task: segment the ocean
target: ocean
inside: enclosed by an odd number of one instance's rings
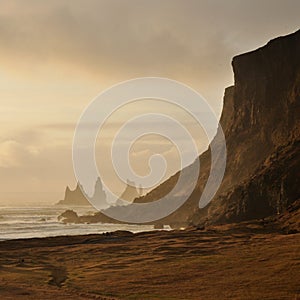
[[[125,230],[133,232],[150,231],[155,229],[150,225],[104,224],[100,223],[92,224],[64,224],[58,221],[57,217],[67,209],[64,207],[53,206],[35,207],[0,207],[0,240],[31,238],[37,238],[55,236],[78,235],[91,234],[115,231],[118,230]],[[90,208],[81,207],[73,209],[80,215],[85,214],[91,214],[95,212]]]

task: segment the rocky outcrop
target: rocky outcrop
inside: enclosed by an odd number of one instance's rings
[[[58,217],[58,221],[59,221],[66,224],[71,223],[79,224],[84,223],[111,223],[111,224],[115,223],[119,224],[120,222],[113,219],[107,216],[101,212],[100,211],[91,215],[79,215],[73,210],[66,210],[66,211],[59,215]]]
[[[109,207],[109,205],[106,201],[106,195],[104,190],[103,189],[102,183],[100,178],[97,178],[97,180],[95,184],[94,193],[92,197],[90,198],[91,202],[88,201],[89,197],[85,194],[84,194],[82,186],[78,182],[76,188],[72,191],[68,186],[66,189],[64,199],[58,202],[57,205],[62,205],[70,207],[83,206],[92,206],[91,203],[98,203],[98,207],[104,209]]]
[[[96,182],[95,184],[94,193],[91,199],[92,204],[93,203],[97,203],[98,206],[96,207],[103,209],[110,207],[106,200],[106,194],[103,188],[102,182],[100,178],[98,177]]]
[[[102,207],[101,211],[95,213],[91,215],[84,215],[78,216],[76,212],[72,210],[67,210],[58,217],[58,220],[64,223],[123,223],[119,221],[107,216],[103,211],[113,209],[117,209],[117,207],[128,205],[133,200],[137,197],[141,195],[142,189],[136,187],[135,183],[127,179],[127,184],[125,189],[120,198],[113,204],[109,205],[106,201],[106,195],[101,182],[100,178],[98,178],[95,187],[95,191],[93,196],[91,200],[92,203],[98,201],[103,204],[97,207]],[[66,205],[72,207],[83,205],[91,205],[84,196],[85,200],[88,204],[75,204],[78,203],[86,203],[83,201],[78,201],[75,199],[82,199],[83,195],[78,184],[75,191],[66,193],[67,195],[64,200],[59,202],[59,204]]]
[[[300,231],[300,199],[296,200],[298,201],[293,202],[293,204],[288,207],[286,211],[278,216],[275,220],[270,220],[274,222],[276,222],[281,230],[286,233],[289,234],[299,233]]]
[[[79,218],[76,212],[72,210],[66,210],[66,211],[59,215],[58,217],[58,221],[60,221],[64,223],[80,223],[79,220]]]
[[[90,202],[89,202],[84,194],[83,194],[81,186],[80,188],[80,183],[77,183],[75,190],[70,190],[70,188],[68,186],[66,187],[64,199],[58,202],[57,205],[63,205],[72,207],[75,206],[91,206]]]
[[[227,165],[225,174],[221,187],[210,204],[203,209],[198,209],[198,203],[210,171],[210,150],[205,151],[200,157],[201,169],[197,186],[185,204],[178,211],[160,221],[165,224],[182,225],[213,223],[223,223],[263,217],[283,212],[288,205],[300,197],[299,171],[300,167],[300,149],[299,145],[300,131],[300,30],[290,35],[272,40],[265,46],[252,52],[234,57],[232,63],[234,74],[234,86],[227,88],[225,92],[223,110],[220,122],[226,137],[227,149]],[[144,197],[137,199],[136,202],[147,202],[155,200],[166,194],[171,189],[178,178],[178,174],[175,175]],[[217,139],[213,139],[212,143],[218,143]]]

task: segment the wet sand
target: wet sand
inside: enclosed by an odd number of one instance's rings
[[[213,227],[205,231],[194,229],[182,231],[159,231],[134,234],[127,232],[117,232],[109,234],[6,241],[0,242],[0,299],[178,299],[300,299],[300,234],[286,234],[265,230],[260,224],[246,223],[242,225]]]

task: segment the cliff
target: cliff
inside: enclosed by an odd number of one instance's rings
[[[220,122],[226,138],[227,148],[227,165],[225,174],[221,187],[210,204],[203,209],[198,209],[198,203],[210,170],[210,150],[205,151],[200,157],[201,169],[197,186],[188,200],[179,210],[160,221],[165,224],[181,225],[211,223],[224,223],[264,217],[284,211],[289,205],[300,197],[300,188],[299,175],[300,163],[299,150],[300,124],[299,120],[300,112],[300,30],[287,36],[276,38],[263,47],[251,52],[234,57],[232,63],[234,75],[234,86],[225,89],[223,110]],[[167,193],[171,189],[178,178],[178,174],[175,175],[145,196],[135,200],[137,202],[145,202],[152,201]],[[211,143],[218,143],[216,137]],[[181,172],[186,172],[191,166]]]

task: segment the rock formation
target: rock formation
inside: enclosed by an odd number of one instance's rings
[[[88,201],[86,197],[83,193],[81,188],[80,183],[77,183],[75,190],[70,190],[70,188],[68,186],[66,187],[64,199],[62,200],[57,203],[59,205],[63,205],[72,207],[75,206],[91,206],[90,202]]]
[[[77,213],[75,211],[71,210],[66,210],[66,211],[59,215],[58,217],[58,221],[60,221],[64,223],[79,223],[79,219]]]
[[[103,187],[101,179],[98,177],[96,182],[95,184],[94,193],[91,199],[92,203],[97,203],[97,208],[104,209],[109,207],[109,205],[106,200],[106,194],[104,190],[103,191]]]
[[[92,206],[90,202],[87,200],[88,196],[83,193],[83,189],[79,182],[74,190],[73,191],[68,187],[66,188],[65,195],[64,199],[58,202],[57,204],[59,205],[63,205],[71,207],[82,206]],[[106,195],[103,189],[102,183],[100,177],[99,179],[98,177],[96,182],[93,197],[92,195],[91,200],[92,204],[97,202],[100,208],[104,209],[109,207],[108,203],[106,201]]]

